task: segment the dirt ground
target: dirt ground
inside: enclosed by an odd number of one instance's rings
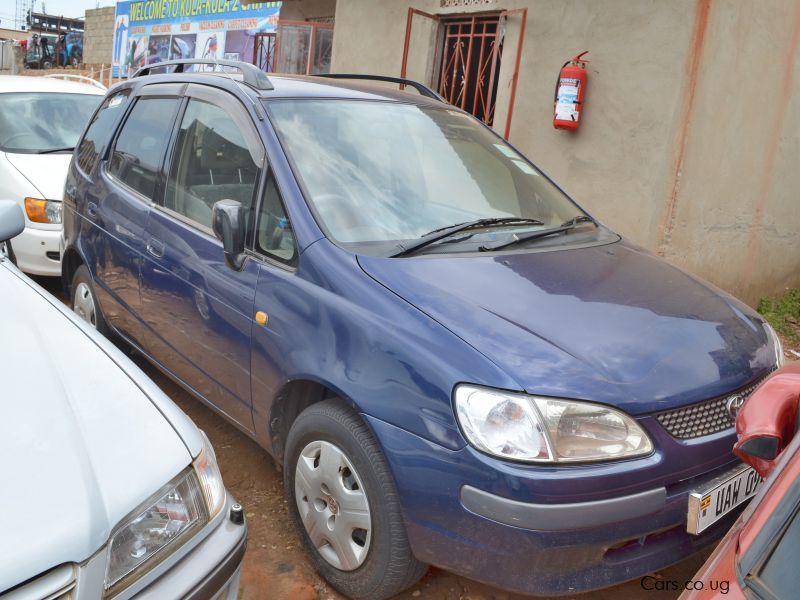
[[[315,573],[304,554],[290,519],[283,491],[282,478],[270,456],[246,436],[200,402],[194,399],[141,358],[134,355],[134,360],[208,435],[215,449],[226,486],[244,507],[248,522],[248,547],[245,555],[239,600],[345,600]],[[395,598],[409,600],[421,598],[435,600],[520,600],[524,597],[509,593],[432,568],[419,583]],[[678,592],[643,590],[639,579],[601,591],[572,597],[582,600],[635,600],[649,598],[677,598]],[[685,560],[670,568],[654,574],[657,579],[684,582],[690,580],[710,554],[709,550]],[[37,280],[56,295],[64,300],[56,282]],[[792,345],[785,342],[788,356],[788,350]]]

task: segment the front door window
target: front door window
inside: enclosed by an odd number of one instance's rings
[[[250,210],[252,206],[258,174],[258,167],[252,157],[242,132],[228,113],[220,107],[196,98],[191,98],[183,116],[167,185],[164,201],[165,207],[209,229],[212,225],[212,210],[215,203],[223,198],[239,201],[245,209]]]

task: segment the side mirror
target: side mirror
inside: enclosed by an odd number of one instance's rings
[[[18,235],[24,230],[25,224],[24,216],[21,208],[15,201],[5,200],[0,200],[0,243],[6,242]]]
[[[774,469],[779,458],[796,433],[800,424],[800,364],[786,366],[774,373],[757,388],[740,409],[736,418],[736,430],[738,439],[732,452],[754,468],[765,479]]]
[[[244,209],[239,201],[228,199],[223,199],[214,204],[212,212],[212,227],[214,234],[222,241],[226,261],[231,268],[238,270],[242,267],[244,260],[245,220]]]

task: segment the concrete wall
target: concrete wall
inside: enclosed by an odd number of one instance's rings
[[[333,20],[336,8],[336,0],[284,0],[280,13],[281,20],[292,20],[296,21],[311,20]]]
[[[589,211],[624,236],[754,304],[760,296],[800,284],[800,108],[800,66],[797,59],[800,34],[800,3],[795,0],[669,0],[490,0],[473,6],[442,7],[442,0],[338,0],[332,71],[400,74],[408,6],[438,15],[528,7],[528,14],[510,140],[554,178]],[[559,67],[570,57],[589,48],[589,79],[584,117],[578,132],[556,131],[552,126],[552,93]],[[414,17],[408,76],[425,80],[430,74],[435,36],[430,21]],[[495,128],[504,131],[520,20],[510,16],[503,51]]]
[[[83,61],[87,64],[110,64],[112,59],[115,13],[116,7],[107,7],[85,10],[84,52]]]
[[[0,28],[0,40],[26,40],[31,34],[27,31],[22,31],[14,29]]]

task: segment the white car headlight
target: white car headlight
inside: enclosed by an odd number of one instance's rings
[[[649,454],[653,451],[653,445],[648,436],[633,418],[611,407],[587,402],[539,397],[460,384],[455,391],[456,415],[468,441],[479,450],[498,457],[519,461],[556,463],[600,461],[627,458]]]
[[[170,555],[214,518],[221,510],[225,503],[226,493],[213,449],[203,432],[203,448],[192,465],[148,500],[117,528],[108,545],[108,556],[105,581],[105,596],[115,595],[139,579]]]
[[[781,341],[773,327],[766,321],[764,321],[764,326],[772,343],[775,352],[776,364],[776,368],[780,368],[784,366],[785,362],[785,357]]]
[[[106,595],[113,595],[140,578],[163,560],[209,521],[203,493],[194,470],[187,470],[157,493],[155,501],[151,498],[126,522],[114,533],[109,543],[105,583]]]

